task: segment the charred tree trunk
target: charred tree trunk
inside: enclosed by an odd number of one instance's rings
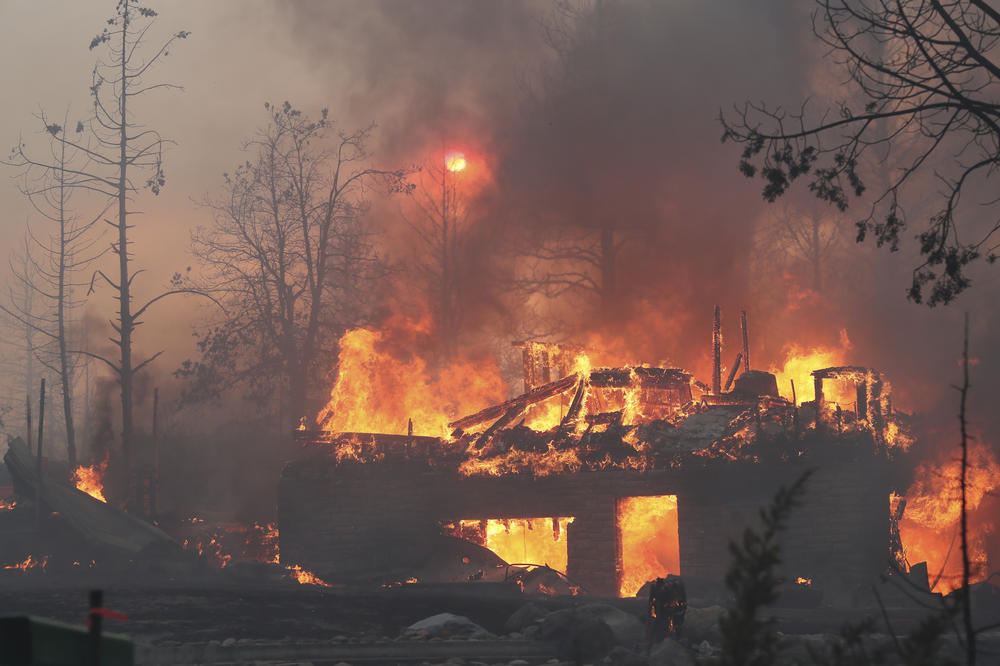
[[[119,256],[119,319],[118,326],[120,354],[119,377],[121,389],[122,415],[122,448],[125,467],[131,480],[133,465],[134,428],[133,423],[133,388],[132,343],[133,321],[131,310],[130,280],[128,258],[127,193],[128,189],[127,170],[129,163],[127,151],[128,144],[127,91],[127,29],[129,18],[126,1],[126,10],[123,15],[124,24],[121,33],[122,56],[120,66],[122,83],[119,98],[120,108],[118,182],[118,216],[117,223],[118,239],[117,252]]]

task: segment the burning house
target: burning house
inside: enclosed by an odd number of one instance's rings
[[[731,559],[726,544],[756,522],[758,508],[768,502],[777,488],[812,470],[807,496],[784,536],[784,579],[844,591],[862,588],[886,569],[890,554],[891,458],[906,445],[906,420],[892,409],[888,385],[875,369],[833,366],[812,372],[816,399],[799,404],[780,397],[774,374],[751,369],[745,355],[722,384],[717,336],[712,388],[679,369],[646,366],[589,368],[585,356],[558,345],[523,343],[525,393],[449,423],[448,436],[434,437],[406,434],[301,429],[296,435],[302,452],[284,467],[277,496],[281,554],[328,580],[402,580],[439,555],[441,538],[460,537],[491,549],[507,562],[545,564],[564,573],[572,585],[593,594],[632,596],[649,580],[673,572],[691,583],[721,581]],[[489,579],[494,573],[458,553],[449,580]]]

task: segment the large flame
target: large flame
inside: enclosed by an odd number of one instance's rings
[[[621,498],[618,503],[618,524],[621,543],[622,570],[619,582],[619,595],[623,597],[633,597],[646,582],[665,576],[669,573],[680,574],[677,504],[677,497],[673,495],[663,496],[648,496]]]
[[[786,347],[784,353],[784,360],[781,366],[773,365],[768,369],[776,376],[779,392],[784,397],[791,400],[793,396],[791,386],[794,381],[796,403],[800,404],[814,399],[814,382],[811,373],[815,370],[831,367],[847,365],[849,352],[853,348],[845,330],[841,330],[839,346],[819,346],[808,348],[793,344]],[[846,409],[857,397],[836,382],[828,382],[825,386],[825,397],[828,401],[841,403]]]
[[[933,591],[947,593],[961,586],[962,574],[961,542],[959,533],[961,512],[960,489],[960,461],[953,458],[944,461],[923,463],[917,468],[915,480],[906,493],[907,504],[899,526],[905,556],[910,564],[926,561]],[[969,554],[971,569],[971,583],[986,579],[988,565],[985,538],[995,527],[983,502],[1000,487],[1000,466],[993,452],[983,442],[970,443],[966,490],[969,521]]]
[[[302,568],[298,565],[292,565],[287,568],[288,573],[300,584],[306,584],[327,587],[333,587],[333,585],[324,581],[314,574]]]
[[[566,530],[574,517],[549,518],[490,519],[485,521],[468,520],[459,521],[463,529],[473,528],[485,522],[485,546],[508,563],[545,565],[560,572],[565,572],[568,561]]]
[[[103,493],[103,478],[107,468],[108,462],[107,457],[103,462],[88,466],[79,466],[73,472],[72,479],[77,489],[106,504],[108,502]]]
[[[331,392],[330,400],[316,419],[322,429],[340,432],[372,432],[390,434],[408,434],[411,421],[414,434],[447,437],[450,433],[447,423],[459,416],[472,413],[506,398],[507,387],[494,360],[457,360],[432,373],[425,360],[415,353],[414,339],[431,334],[428,320],[394,318],[382,330],[353,329],[341,337],[337,380]]]

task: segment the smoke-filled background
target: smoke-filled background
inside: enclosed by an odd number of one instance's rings
[[[211,224],[214,211],[200,204],[224,191],[223,175],[249,158],[241,143],[268,123],[264,102],[285,102],[316,118],[323,107],[345,132],[375,124],[369,145],[372,166],[406,170],[410,194],[369,190],[362,224],[385,271],[362,287],[366,297],[355,323],[377,329],[394,316],[430,320],[401,355],[418,354],[432,375],[456,360],[500,367],[507,393],[520,391],[512,340],[552,340],[599,349],[607,362],[669,363],[708,381],[713,306],[722,307],[726,366],[736,355],[739,310],[749,312],[752,366],[781,369],[789,352],[824,349],[836,363],[870,366],[882,370],[895,388],[895,407],[923,414],[937,434],[923,457],[946,459],[955,444],[963,313],[970,312],[973,373],[969,415],[978,438],[995,443],[1000,427],[993,407],[998,389],[998,289],[995,269],[982,268],[971,290],[950,306],[927,309],[904,298],[917,252],[910,237],[897,254],[854,243],[854,223],[864,206],[840,214],[799,191],[770,206],[736,168],[739,148],[722,143],[718,114],[749,98],[794,106],[809,96],[819,108],[845,94],[844,77],[811,34],[809,7],[796,3],[674,0],[591,3],[338,0],[334,2],[220,1],[196,4],[160,4],[153,40],[190,29],[158,68],[157,77],[185,88],[156,94],[140,104],[135,115],[173,141],[165,156],[166,187],[158,197],[140,193],[133,247],[139,302],[160,291],[176,271],[197,279],[204,269],[191,252],[191,232]],[[148,434],[153,387],[159,387],[168,449],[163,477],[182,476],[197,459],[198,500],[221,511],[266,512],[274,500],[266,491],[285,452],[276,444],[293,424],[294,407],[245,402],[245,386],[222,392],[213,402],[179,402],[186,385],[173,372],[186,360],[199,358],[198,340],[218,317],[211,305],[184,296],[163,303],[136,333],[137,358],[163,350],[136,390],[139,428]],[[42,139],[34,113],[86,114],[93,56],[86,47],[113,9],[113,2],[35,3],[0,3],[0,55],[3,59],[0,140]],[[456,223],[447,306],[439,302],[434,240],[422,237],[444,178]],[[93,456],[114,445],[115,386],[98,365],[92,365],[87,405]],[[0,235],[6,252],[14,252],[35,215],[17,190],[16,169],[0,185]],[[15,332],[4,350],[4,426],[20,433],[25,389]],[[98,288],[87,300],[85,337],[93,350],[109,353],[107,322],[116,309],[110,290]],[[335,377],[336,342],[343,330],[323,330],[331,365],[308,399],[322,406]],[[469,161],[465,172],[450,174],[441,166],[457,150]],[[185,488],[163,502],[186,506],[191,494]],[[260,425],[267,409],[284,415]],[[59,457],[56,437],[48,439],[51,456]]]

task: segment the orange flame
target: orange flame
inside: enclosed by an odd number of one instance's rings
[[[276,524],[272,523],[260,526],[255,523],[255,528],[262,531],[261,541],[265,549],[265,561],[269,563],[278,564],[280,560],[279,545],[279,532]]]
[[[12,498],[7,499],[0,499],[0,510],[12,510],[17,506],[17,501]]]
[[[333,585],[324,581],[311,572],[303,569],[298,565],[294,565],[287,567],[287,571],[296,579],[299,584],[303,584],[316,585],[326,587],[333,587]]]
[[[431,334],[429,321],[395,317],[381,330],[353,329],[341,337],[337,380],[331,392],[331,399],[318,416],[317,422],[321,429],[339,432],[371,432],[389,434],[407,434],[411,419],[414,434],[447,437],[450,433],[447,424],[456,417],[472,413],[506,398],[507,388],[494,361],[455,361],[435,372],[428,368],[426,361],[412,351],[416,338]],[[396,355],[405,347],[409,355],[406,359]]]
[[[785,398],[792,400],[791,382],[794,381],[796,402],[800,403],[814,399],[814,387],[812,371],[825,368],[847,365],[847,358],[852,346],[845,329],[840,331],[840,345],[836,347],[818,346],[810,349],[793,344],[786,347],[784,363],[781,367],[773,365],[768,370],[776,376],[779,392]],[[825,391],[827,400],[841,403],[846,407],[857,398],[848,391],[839,390],[834,382],[827,382],[829,386]]]
[[[677,497],[673,495],[663,496],[647,496],[622,498],[618,503],[618,520],[622,551],[622,569],[619,584],[619,597],[633,597],[646,582],[665,576],[669,573],[680,574],[677,505]]]
[[[39,567],[44,571],[50,556],[45,556],[39,560],[30,555],[26,559],[18,563],[9,565],[4,565],[2,569],[9,570],[14,570],[14,569],[26,572],[30,569]]]
[[[960,475],[960,460],[953,459],[942,463],[923,463],[916,469],[916,478],[906,493],[907,505],[899,523],[900,535],[906,557],[911,564],[926,561],[933,591],[947,593],[961,586],[962,576],[962,563],[959,532],[961,511],[959,479]],[[985,499],[1000,487],[1000,465],[991,449],[979,442],[970,443],[967,476],[967,505],[969,521],[969,555],[972,574],[970,583],[984,580],[988,563],[985,538],[995,528],[986,510],[980,510]],[[893,511],[900,498],[893,496]]]
[[[103,477],[106,471],[109,459],[105,458],[103,462],[88,466],[79,466],[73,472],[72,479],[77,489],[104,503],[108,503],[103,493]]]
[[[568,561],[566,533],[569,524],[575,521],[573,517],[546,518],[489,519],[485,521],[467,520],[459,521],[462,528],[475,527],[485,522],[484,545],[505,561],[509,563],[546,565],[560,572],[565,572]]]

